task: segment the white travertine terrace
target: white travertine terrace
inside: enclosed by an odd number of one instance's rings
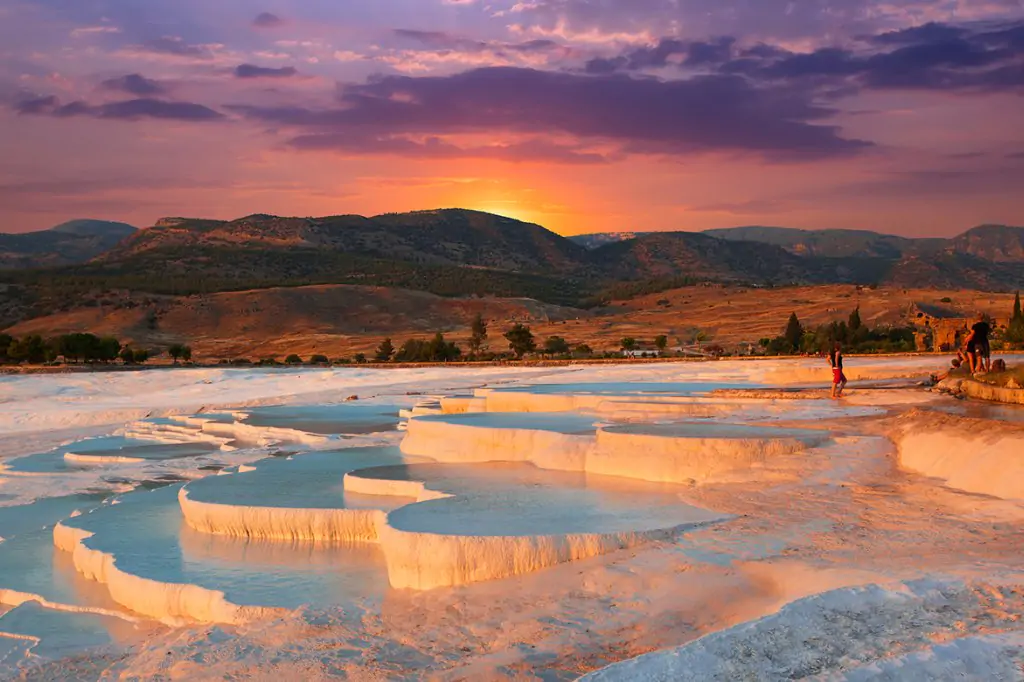
[[[61,521],[53,528],[54,543],[57,548],[71,554],[75,569],[85,577],[105,585],[114,601],[133,611],[171,625],[177,625],[190,621],[210,623],[240,624],[285,613],[285,609],[236,605],[227,600],[223,592],[188,584],[175,584],[147,578],[122,571],[117,567],[116,556],[88,547],[88,541],[94,534]]]
[[[100,465],[105,464],[128,463],[140,463],[146,461],[144,458],[125,456],[109,455],[100,455],[80,454],[71,452],[67,452],[62,456],[66,461],[81,464],[95,464]]]
[[[213,534],[264,540],[284,540],[331,544],[345,544],[377,541],[377,524],[385,517],[385,511],[372,509],[267,507],[206,502],[189,499],[188,488],[182,488],[178,496],[180,508],[187,524],[196,531]]]
[[[539,536],[468,536],[404,531],[385,523],[380,528],[380,542],[387,560],[389,580],[392,587],[426,590],[510,577],[543,569],[562,563],[584,559],[643,544],[652,540],[670,537],[675,528],[635,532],[574,534]]]
[[[830,436],[825,432],[689,422],[666,425],[646,425],[640,424],[596,427],[593,433],[568,432],[531,427],[526,419],[516,417],[510,420],[500,414],[485,413],[475,415],[415,418],[410,421],[401,448],[406,454],[423,456],[445,462],[525,461],[543,468],[623,477],[655,482],[686,483],[764,464],[768,458],[795,453],[824,443]]]
[[[945,481],[949,487],[1006,499],[1024,500],[1024,428],[1012,424],[915,413],[892,434],[898,450],[898,461],[901,468]]]

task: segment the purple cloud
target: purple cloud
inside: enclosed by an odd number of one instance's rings
[[[95,105],[91,105],[83,101],[75,101],[61,105],[56,97],[50,96],[27,101],[15,106],[17,113],[24,115],[45,115],[61,118],[85,116],[101,119],[124,120],[158,119],[197,122],[211,121],[223,119],[224,115],[198,103],[168,101],[149,98],[141,98]]]
[[[103,81],[100,85],[103,89],[122,92],[142,97],[164,94],[168,91],[165,87],[156,81],[144,77],[137,73],[123,76]]]
[[[274,28],[279,27],[285,24],[285,21],[280,17],[269,12],[262,12],[253,19],[253,26],[260,28]]]
[[[165,36],[147,41],[133,48],[138,51],[166,55],[188,59],[208,60],[213,58],[213,54],[207,46],[191,44],[179,37]]]
[[[271,78],[289,78],[298,74],[297,70],[293,67],[283,67],[279,68],[263,67],[250,64],[243,64],[236,67],[234,73],[237,78],[244,79]]]
[[[871,145],[867,142],[843,138],[835,127],[812,123],[832,115],[833,110],[813,104],[806,96],[790,88],[777,90],[757,88],[741,77],[717,75],[670,81],[613,75],[601,77],[494,66],[442,77],[380,77],[342,89],[340,108],[229,106],[247,118],[277,125],[311,129],[318,133],[347,135],[355,131],[368,135],[490,133],[567,134],[583,140],[604,141],[620,145],[624,150],[648,154],[682,154],[705,151],[755,152],[770,157],[823,157],[852,153]]]
[[[577,147],[554,144],[543,140],[535,139],[505,144],[461,146],[450,143],[436,137],[429,137],[421,141],[404,136],[370,136],[351,132],[341,133],[321,133],[298,136],[291,140],[290,144],[297,149],[336,151],[352,155],[392,155],[410,158],[463,158],[496,159],[521,162],[526,161],[540,161],[567,164],[600,164],[610,162],[609,157]]]

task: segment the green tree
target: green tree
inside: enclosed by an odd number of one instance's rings
[[[367,361],[367,356],[363,353],[356,353],[353,357],[353,361],[358,364],[365,364]]]
[[[858,305],[850,314],[848,320],[848,327],[851,332],[857,332],[861,328],[862,324]]]
[[[1024,313],[1022,313],[1019,290],[1016,294],[1013,308],[1013,312],[1007,328],[1006,339],[1010,342],[1016,344],[1024,343]]]
[[[584,358],[593,356],[593,350],[589,345],[585,344],[579,344],[573,351],[573,356]]]
[[[655,345],[661,352],[665,351],[667,347],[668,339],[666,335],[657,335],[654,340]]]
[[[457,360],[461,355],[461,351],[455,343],[451,342],[447,342],[441,332],[436,332],[434,336],[427,346],[426,351],[428,356],[427,360],[433,362],[447,362]]]
[[[803,337],[803,328],[795,312],[793,312],[789,319],[783,336],[787,345],[788,351],[791,353],[799,350],[801,341]]]
[[[534,337],[529,327],[518,323],[504,333],[504,338],[508,341],[509,347],[517,358],[521,358],[524,354],[534,351],[536,347]]]
[[[10,335],[5,333],[0,335],[0,364],[9,360],[8,350],[14,342],[14,338]]]
[[[133,355],[133,359],[134,363],[139,364],[143,364],[149,360],[150,356],[150,352],[145,349],[135,349]]]
[[[184,345],[175,343],[171,345],[168,349],[168,353],[172,358],[174,364],[178,364],[179,360],[183,355],[184,351]]]
[[[375,360],[382,363],[391,361],[395,354],[395,349],[390,337],[383,340],[376,350],[375,355]]]
[[[637,342],[635,338],[631,337],[626,337],[621,340],[620,344],[622,349],[626,351],[630,351],[634,350],[637,346]]]
[[[488,335],[487,330],[487,324],[480,313],[476,314],[471,325],[471,335],[469,343],[471,352],[475,355],[479,353],[483,347]]]
[[[557,336],[552,336],[547,339],[545,343],[544,350],[545,354],[552,355],[558,355],[570,353],[570,345],[563,337]]]
[[[298,365],[302,364],[303,360],[299,355],[295,354],[289,354],[285,359],[285,363],[291,365]]]
[[[310,357],[310,364],[325,365],[329,363],[329,360],[327,356],[322,354],[315,354]]]
[[[8,349],[8,355],[10,359],[16,362],[27,362],[31,364],[39,364],[47,361],[52,353],[43,338],[39,335],[30,335],[13,342]]]
[[[126,346],[121,350],[119,355],[124,365],[130,365],[134,363],[135,352],[130,347]]]
[[[98,359],[104,362],[111,362],[117,359],[121,350],[121,344],[115,337],[104,337],[98,341]]]
[[[192,351],[191,347],[187,345],[183,345],[181,348],[181,358],[186,362],[191,362],[192,358]]]

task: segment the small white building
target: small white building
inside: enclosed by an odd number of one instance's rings
[[[623,349],[622,353],[624,357],[635,358],[657,358],[662,355],[662,351],[653,346],[644,346],[631,349]]]

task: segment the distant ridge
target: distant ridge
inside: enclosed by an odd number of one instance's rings
[[[878,258],[895,259],[906,257],[931,257],[944,253],[972,255],[996,262],[1024,262],[1024,227],[990,224],[975,227],[953,238],[909,238],[865,230],[839,229],[810,230],[769,226],[747,226],[711,229],[697,233],[677,232],[621,232],[597,233],[573,236],[571,240],[589,249],[596,249],[606,245],[657,234],[701,234],[724,240],[763,243],[781,247],[792,253],[805,256]]]
[[[1024,228],[995,225],[978,226],[952,239],[910,239],[860,230],[802,230],[756,226],[702,232],[629,232],[566,238],[535,224],[473,210],[444,209],[369,216],[282,217],[258,213],[233,220],[167,217],[141,231],[125,225],[76,221],[53,230],[27,235],[0,235],[5,268],[0,268],[0,320],[9,324],[73,306],[86,297],[105,302],[114,300],[103,292],[177,296],[321,285],[356,285],[426,292],[442,296],[530,298],[557,306],[590,307],[697,283],[713,282],[776,287],[797,285],[842,284],[1005,291],[1024,288]]]
[[[63,223],[47,230],[16,234],[0,233],[0,269],[13,269],[71,265],[85,262],[108,251],[122,240],[137,232],[137,228],[124,223],[89,219],[78,219]]]

